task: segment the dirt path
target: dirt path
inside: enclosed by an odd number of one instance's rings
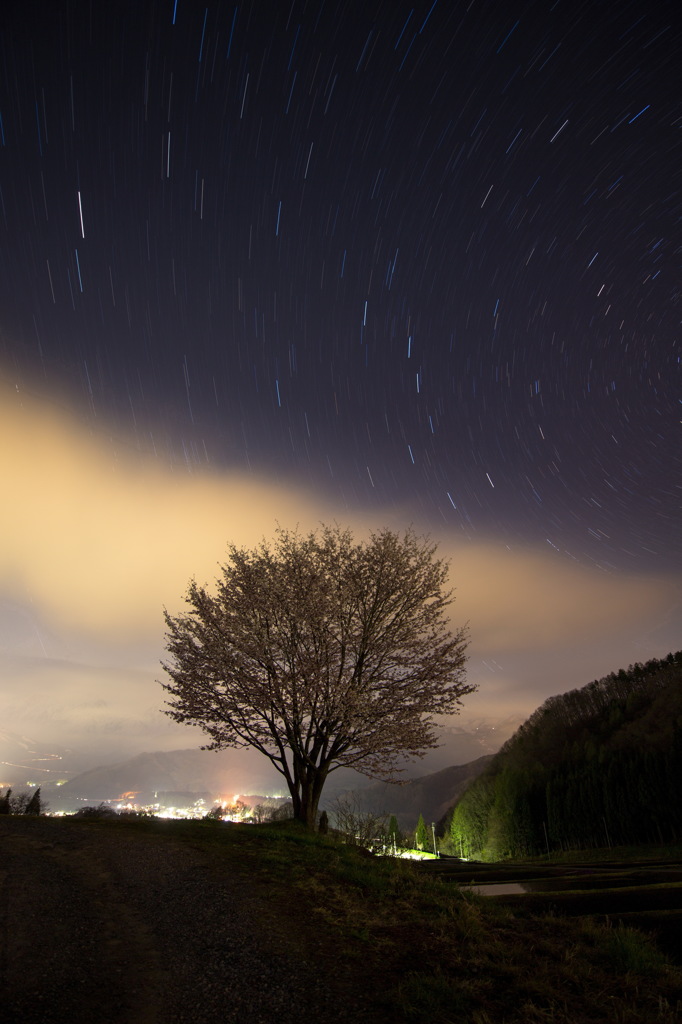
[[[72,1024],[82,1021],[98,1024],[214,1024],[241,1021],[285,1024],[306,1019],[342,1022],[366,1020],[360,992],[354,1005],[343,1004],[318,975],[315,963],[300,959],[300,952],[278,943],[272,908],[259,903],[236,874],[216,870],[215,859],[198,849],[166,838],[93,828],[85,824],[38,819],[0,818],[0,987],[3,1024]]]

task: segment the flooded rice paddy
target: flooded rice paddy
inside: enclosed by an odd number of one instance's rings
[[[518,913],[539,914],[549,913],[561,916],[590,916],[638,928],[654,934],[660,947],[673,959],[682,964],[682,860],[671,859],[658,861],[628,861],[601,863],[482,863],[462,861],[455,857],[420,863],[418,871],[436,875],[444,881],[457,885],[462,891],[504,901]]]

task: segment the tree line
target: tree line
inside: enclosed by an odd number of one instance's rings
[[[11,787],[8,787],[4,795],[0,795],[0,815],[21,814],[39,815],[45,811],[45,805],[41,798],[41,788],[39,787],[32,793],[22,793],[14,795]]]
[[[448,826],[453,852],[464,856],[490,860],[537,855],[557,850],[674,841],[682,836],[682,805],[678,797],[682,766],[682,651],[662,659],[636,664],[562,695],[548,698],[501,749],[485,771],[472,784],[452,810]]]

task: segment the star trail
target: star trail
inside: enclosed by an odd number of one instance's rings
[[[668,558],[679,539],[678,411],[673,378],[679,359],[680,108],[674,83],[680,33],[674,5],[532,3],[515,9],[499,4],[266,3],[7,4],[4,16],[2,118],[2,322],[5,366],[66,384],[98,414],[137,428],[141,446],[160,428],[189,459],[270,468],[342,495],[353,504],[409,500],[430,522],[550,543],[574,556],[617,567]]]
[[[161,458],[178,474],[238,474],[315,494],[339,516],[382,516],[386,510],[461,545],[496,543],[608,575],[679,572],[681,564],[679,423],[682,113],[679,84],[682,20],[674,2],[549,2],[350,0],[6,2],[0,15],[0,376],[7,390],[72,411],[93,437],[115,438],[142,457]]]

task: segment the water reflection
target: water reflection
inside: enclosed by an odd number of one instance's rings
[[[462,885],[461,889],[465,891],[475,892],[482,895],[500,895],[519,894],[531,891],[532,887],[530,884],[522,884],[515,882],[509,882],[507,883],[486,883],[478,885]]]
[[[592,891],[646,885],[653,881],[646,876],[636,880],[630,875],[622,876],[596,875],[589,877],[563,876],[531,879],[527,880],[470,884],[460,886],[464,890],[490,896],[531,893],[544,893],[578,891]]]

